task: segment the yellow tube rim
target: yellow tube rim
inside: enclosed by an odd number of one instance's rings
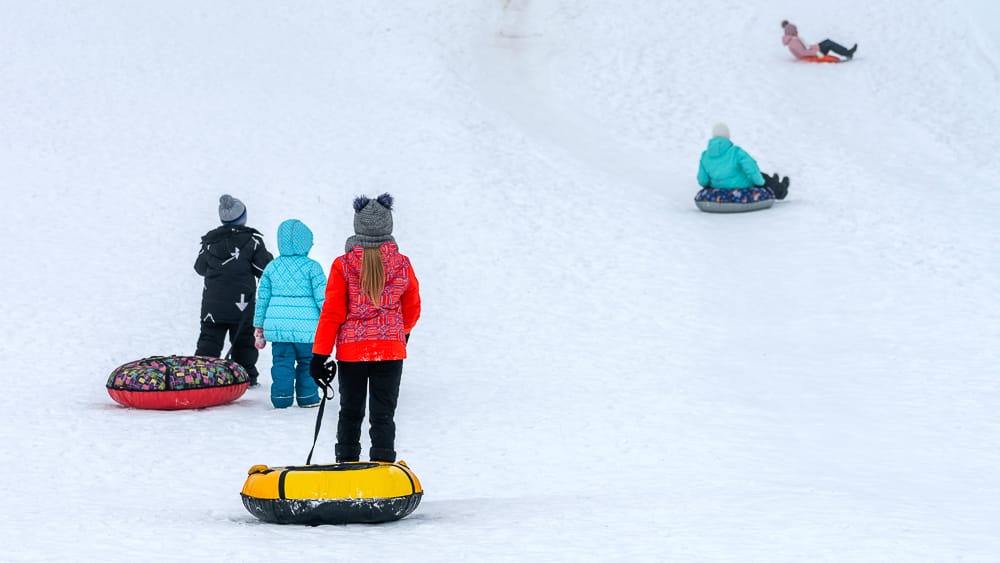
[[[247,479],[241,494],[260,499],[325,500],[332,499],[372,499],[401,497],[423,492],[420,482],[404,461],[395,463],[379,462],[357,462],[328,465],[295,466],[271,468],[265,465],[256,465],[250,468]]]

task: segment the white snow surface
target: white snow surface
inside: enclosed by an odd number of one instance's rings
[[[846,0],[833,4],[772,1],[433,0],[405,2],[159,2],[36,0],[0,6],[0,231],[3,241],[2,357],[0,561],[999,561],[1000,550],[1000,437],[997,189],[1000,138],[998,8],[989,0]],[[250,465],[302,465],[312,443],[316,410],[269,406],[270,348],[261,354],[262,385],[231,404],[203,410],[164,412],[123,409],[103,387],[116,366],[150,355],[194,353],[202,281],[192,269],[201,235],[217,225],[217,199],[225,192],[242,199],[273,251],[280,221],[301,218],[317,235],[312,256],[328,267],[351,233],[352,197],[385,191],[396,196],[395,235],[421,281],[424,314],[410,342],[397,417],[397,451],[421,479],[426,495],[413,515],[389,524],[305,527],[264,524],[244,510],[239,493]],[[697,160],[714,122],[721,121],[766,170],[791,176],[790,196],[767,211],[728,216],[699,213],[693,203]],[[849,65],[795,63],[779,40],[785,17],[808,39],[861,44]],[[336,409],[329,410],[315,461],[332,463]]]

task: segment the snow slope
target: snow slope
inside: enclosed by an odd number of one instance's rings
[[[486,561],[781,561],[994,560],[1000,551],[1000,412],[995,383],[999,323],[996,217],[1000,203],[985,196],[999,174],[995,7],[984,1],[845,2],[804,7],[799,2],[515,0],[366,3],[103,2],[45,1],[3,5],[0,20],[0,176],[4,181],[0,228],[7,251],[1,351],[4,355],[0,461],[8,508],[0,513],[0,560],[297,560],[321,554],[335,560]],[[218,195],[234,193],[271,244],[279,222],[297,216],[316,232],[315,259],[329,265],[350,233],[352,197],[384,191],[397,196],[396,236],[422,281],[424,315],[411,340],[399,410],[397,449],[424,482],[425,501],[407,520],[379,526],[287,527],[258,523],[242,506],[238,493],[251,464],[303,464],[311,442],[315,410],[272,410],[266,385],[228,406],[191,412],[149,412],[118,408],[102,388],[111,369],[137,357],[194,351],[201,279],[191,269],[201,235],[215,225]],[[732,216],[700,214],[692,204],[698,155],[718,119],[763,167],[792,177],[790,198],[766,212]],[[779,21],[793,19],[806,39],[861,44],[855,61],[839,66],[796,64],[780,44]],[[321,436],[319,461],[332,461],[333,415]]]

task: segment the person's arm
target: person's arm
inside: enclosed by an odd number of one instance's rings
[[[410,265],[408,270],[409,284],[401,297],[401,301],[404,329],[404,333],[408,335],[416,324],[421,314],[421,301],[419,293],[419,283],[413,270],[412,265]]]
[[[764,180],[757,163],[745,150],[738,148],[737,151],[737,161],[740,167],[746,176],[754,186],[764,186]]]
[[[703,160],[699,160],[699,168],[697,178],[698,184],[703,187],[706,188],[710,187],[710,178],[707,172],[704,167]]]
[[[267,309],[272,293],[272,285],[270,279],[271,270],[266,268],[261,277],[257,292],[253,322],[253,327],[263,327],[265,313]]]
[[[251,236],[253,237],[254,248],[251,261],[252,269],[255,277],[260,278],[264,270],[273,259],[272,255],[265,247],[262,235],[255,233]]]
[[[797,36],[791,36],[787,35],[783,37],[783,41],[793,55],[799,58],[810,56],[814,56],[819,53],[819,49],[818,45],[812,45],[807,47],[801,39]]]
[[[314,301],[318,310],[322,311],[325,300],[325,295],[327,283],[327,278],[322,268],[319,263],[314,261],[311,276],[313,296]]]
[[[319,355],[329,356],[333,351],[340,328],[347,316],[348,304],[348,286],[340,259],[338,258],[331,267],[331,272],[327,281],[324,299],[314,340],[313,353]]]
[[[202,276],[204,276],[207,272],[208,266],[207,259],[206,255],[208,250],[207,245],[203,242],[195,263],[194,266],[195,272]]]

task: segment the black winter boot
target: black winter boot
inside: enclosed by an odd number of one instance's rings
[[[337,444],[335,447],[336,462],[341,463],[354,462],[359,461],[361,447],[360,444],[345,445]]]
[[[393,449],[372,447],[370,450],[370,461],[394,462],[396,458],[396,453]]]
[[[777,185],[774,191],[776,199],[781,200],[785,199],[787,195],[790,182],[789,178],[786,176]]]
[[[778,174],[771,176],[762,173],[764,180],[764,187],[770,191],[771,193],[776,195],[778,189],[780,189],[780,183]]]

